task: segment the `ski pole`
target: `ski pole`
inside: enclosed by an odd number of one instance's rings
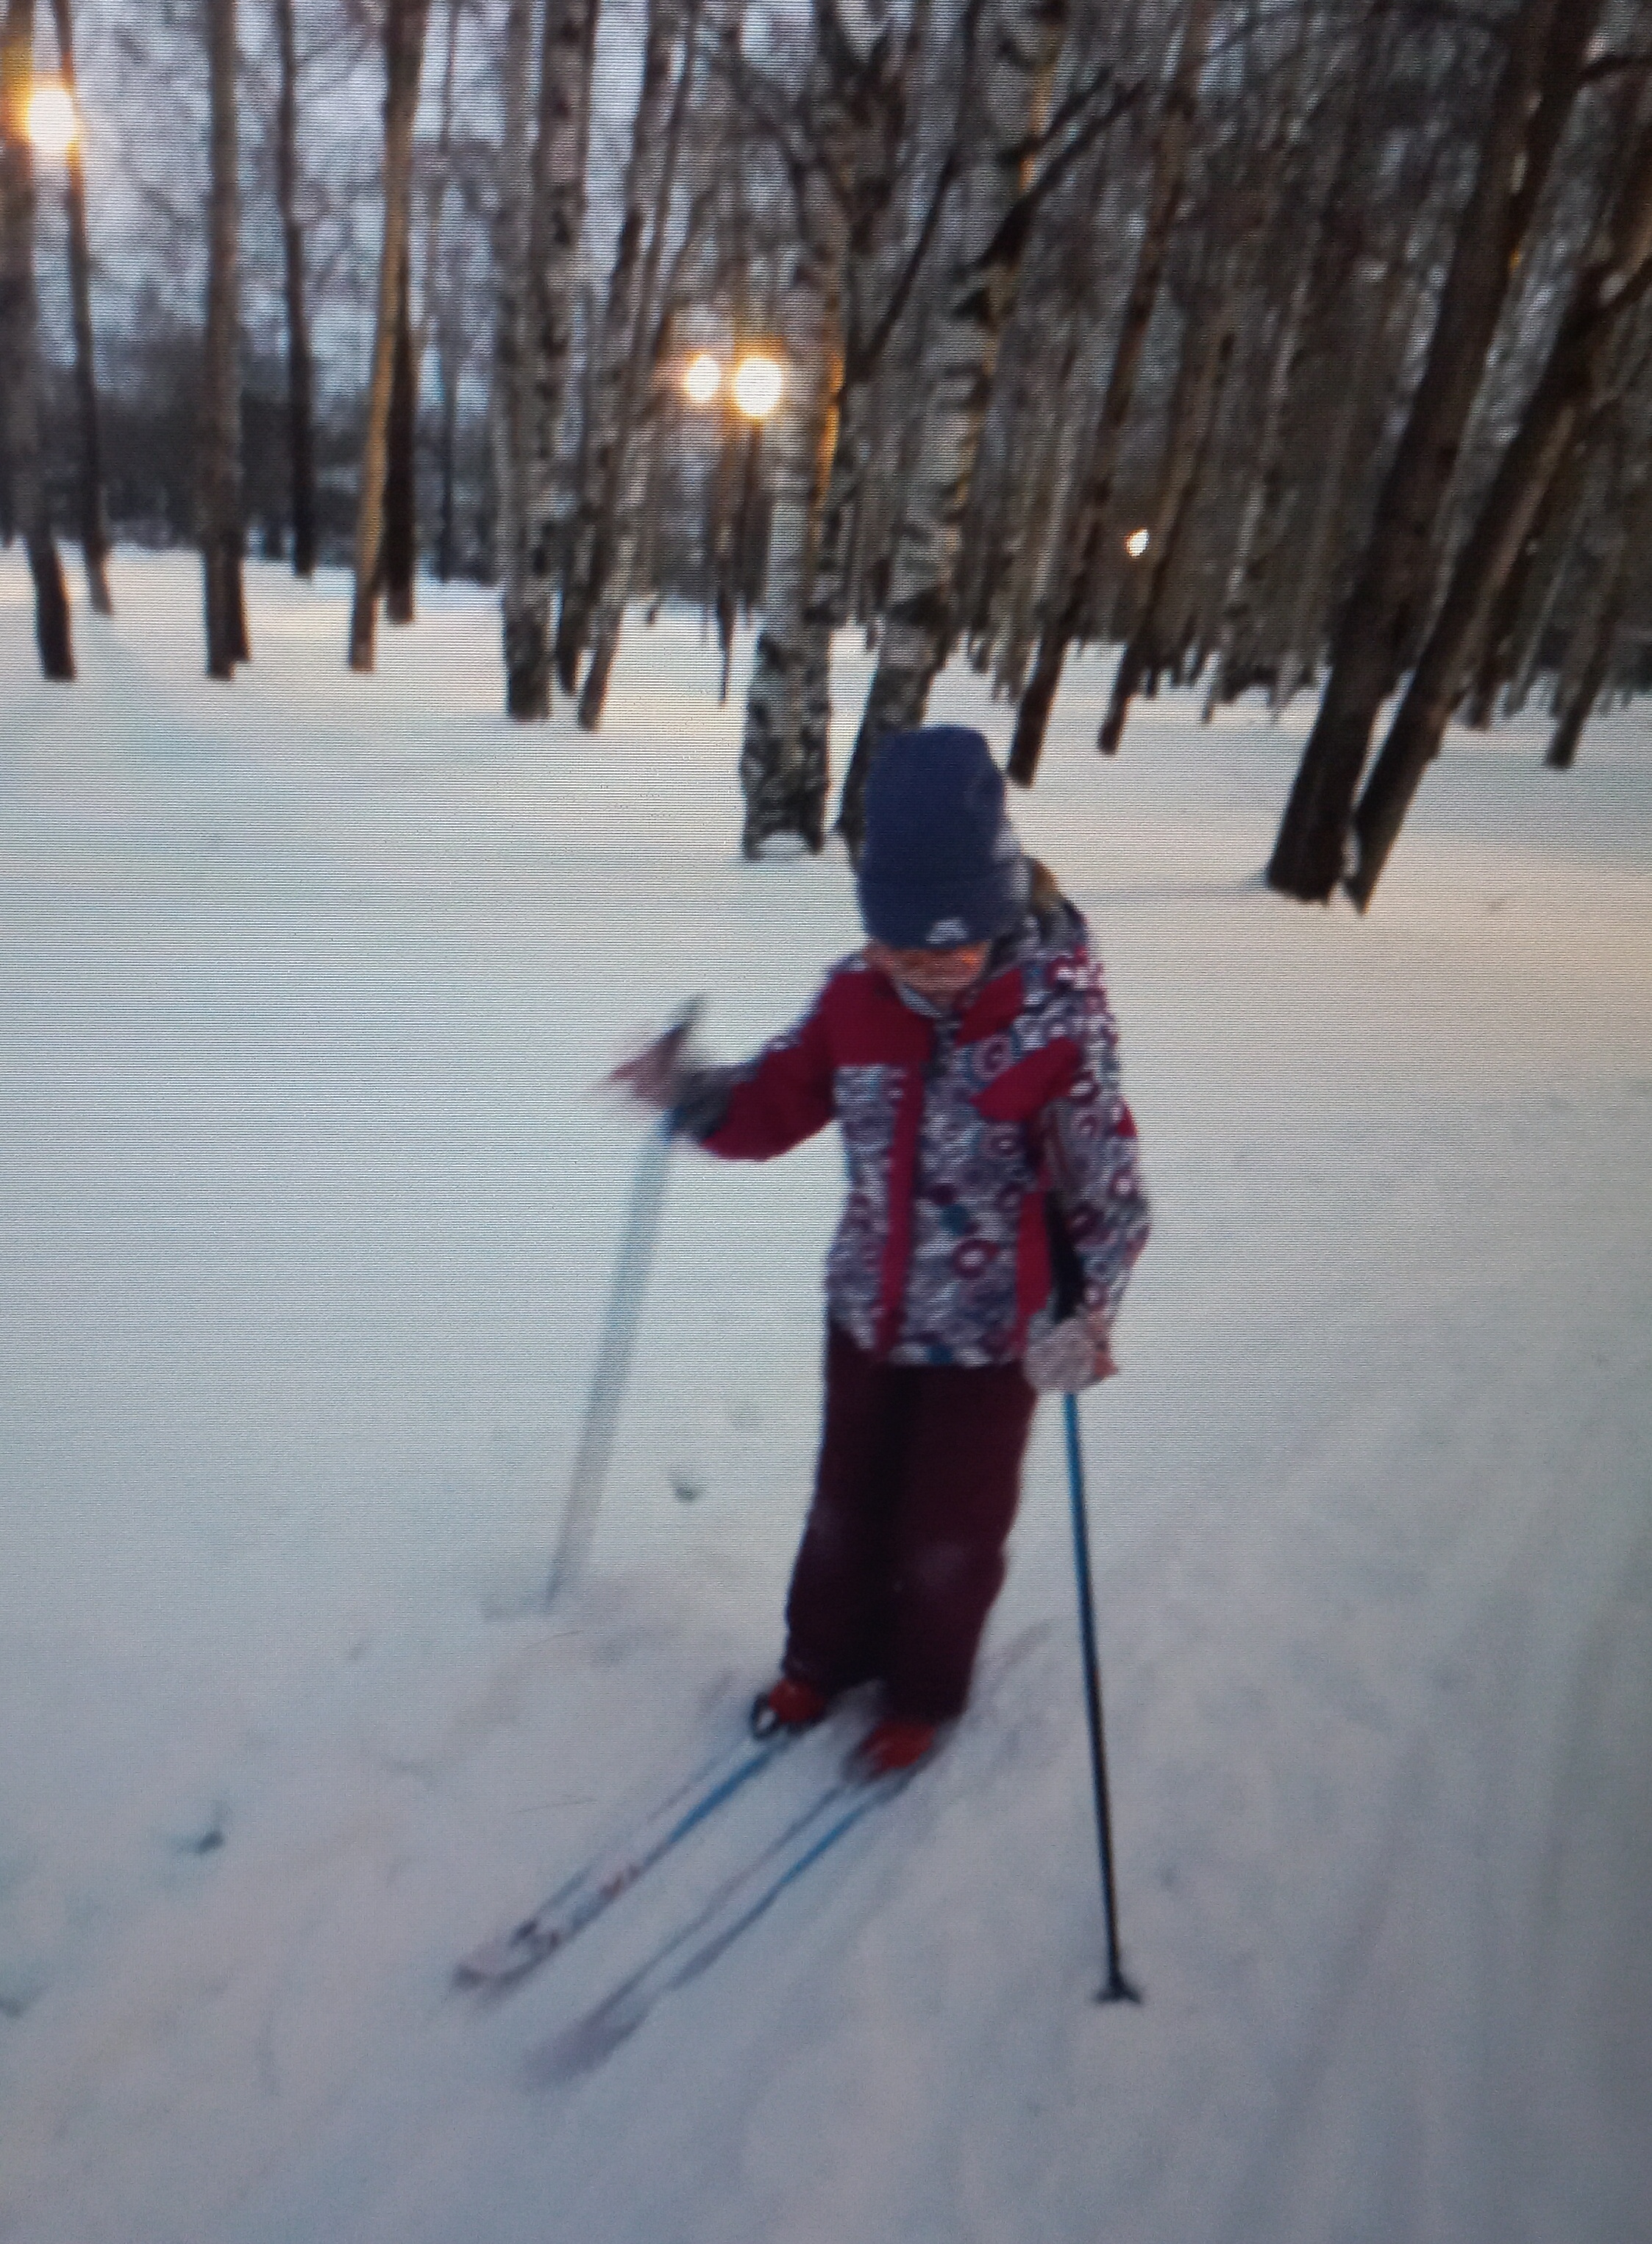
[[[546,1592],[547,1606],[583,1571],[593,1536],[633,1349],[637,1324],[646,1285],[663,1197],[676,1118],[670,1111],[648,1132],[640,1152],[566,1504]],[[698,998],[690,1001],[665,1032],[679,1050],[691,1033],[702,1005]]]
[[[1124,1975],[1120,1959],[1096,1628],[1089,1555],[1085,1489],[1076,1396],[1068,1393],[1063,1401],[1081,1636],[1084,1669],[1087,1713],[1107,1949],[1107,1979],[1096,1996],[1097,2002],[1143,2002],[1141,1992]]]
[[[1094,1800],[1107,1950],[1107,1977],[1096,2000],[1142,2003],[1142,1995],[1123,1974],[1120,1956],[1102,1713],[1098,1643],[1089,1551],[1086,1495],[1076,1394],[1067,1392],[1062,1400],[1075,1553],[1075,1565]],[[1083,1272],[1054,1193],[1046,1194],[1044,1209],[1056,1316],[1060,1320],[1082,1314]]]

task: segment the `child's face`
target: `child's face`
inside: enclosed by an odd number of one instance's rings
[[[981,943],[943,950],[896,948],[873,941],[867,943],[864,954],[869,964],[900,982],[929,1003],[950,1008],[979,981],[986,964],[990,945]]]

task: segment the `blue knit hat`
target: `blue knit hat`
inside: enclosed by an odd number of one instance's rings
[[[1014,925],[1026,909],[1028,874],[1018,841],[1004,813],[1005,783],[982,733],[960,726],[932,726],[887,736],[880,746],[866,787],[864,842],[856,873],[863,925],[873,938],[900,949],[947,949],[994,939]]]

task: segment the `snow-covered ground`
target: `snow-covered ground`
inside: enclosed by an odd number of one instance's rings
[[[941,1759],[594,2072],[552,2085],[536,2058],[806,1783],[806,1749],[509,2000],[456,1996],[449,1968],[733,1725],[769,1666],[815,1436],[819,1257],[834,1213],[839,1159],[826,1139],[761,1170],[677,1159],[588,1587],[547,1618],[540,1606],[639,1135],[593,1085],[637,1031],[705,989],[710,1045],[732,1057],[790,1017],[856,929],[843,858],[745,867],[736,856],[735,732],[691,617],[630,629],[603,735],[505,727],[489,598],[432,592],[367,679],[344,672],[345,588],[251,571],[254,664],[228,689],[203,680],[194,563],[119,554],[112,626],[77,612],[80,683],[39,683],[17,554],[0,577],[0,2238],[40,2244],[1637,2244],[1652,2225],[1652,748],[1644,707],[1596,724],[1570,777],[1541,772],[1535,726],[1449,742],[1367,919],[1287,904],[1258,881],[1301,737],[1244,708],[1202,732],[1190,696],[1140,706],[1116,763],[1089,752],[1106,666],[1075,666],[1021,828],[1092,916],[1118,1011],[1158,1220],[1118,1337],[1125,1375],[1085,1402],[1125,1952],[1146,2007],[1096,2007],[1101,1940],[1058,1418],[1045,1409],[976,1709]],[[956,672],[933,706],[1006,734],[978,679]],[[846,730],[866,671],[846,641],[838,693]]]

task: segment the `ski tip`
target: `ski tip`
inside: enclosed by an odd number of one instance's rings
[[[567,2085],[597,2067],[641,2025],[649,2010],[646,1999],[624,1992],[606,2001],[534,2051],[525,2062],[524,2073],[529,2087],[547,2092]]]
[[[509,1974],[509,1968],[496,1953],[489,1951],[463,1958],[452,1969],[452,1982],[456,1988],[475,1990],[498,1985]]]
[[[462,1959],[455,1968],[454,1977],[456,1984],[475,1987],[498,1986],[509,1983],[550,1951],[545,1946],[525,1943],[518,1931],[488,1941]]]

